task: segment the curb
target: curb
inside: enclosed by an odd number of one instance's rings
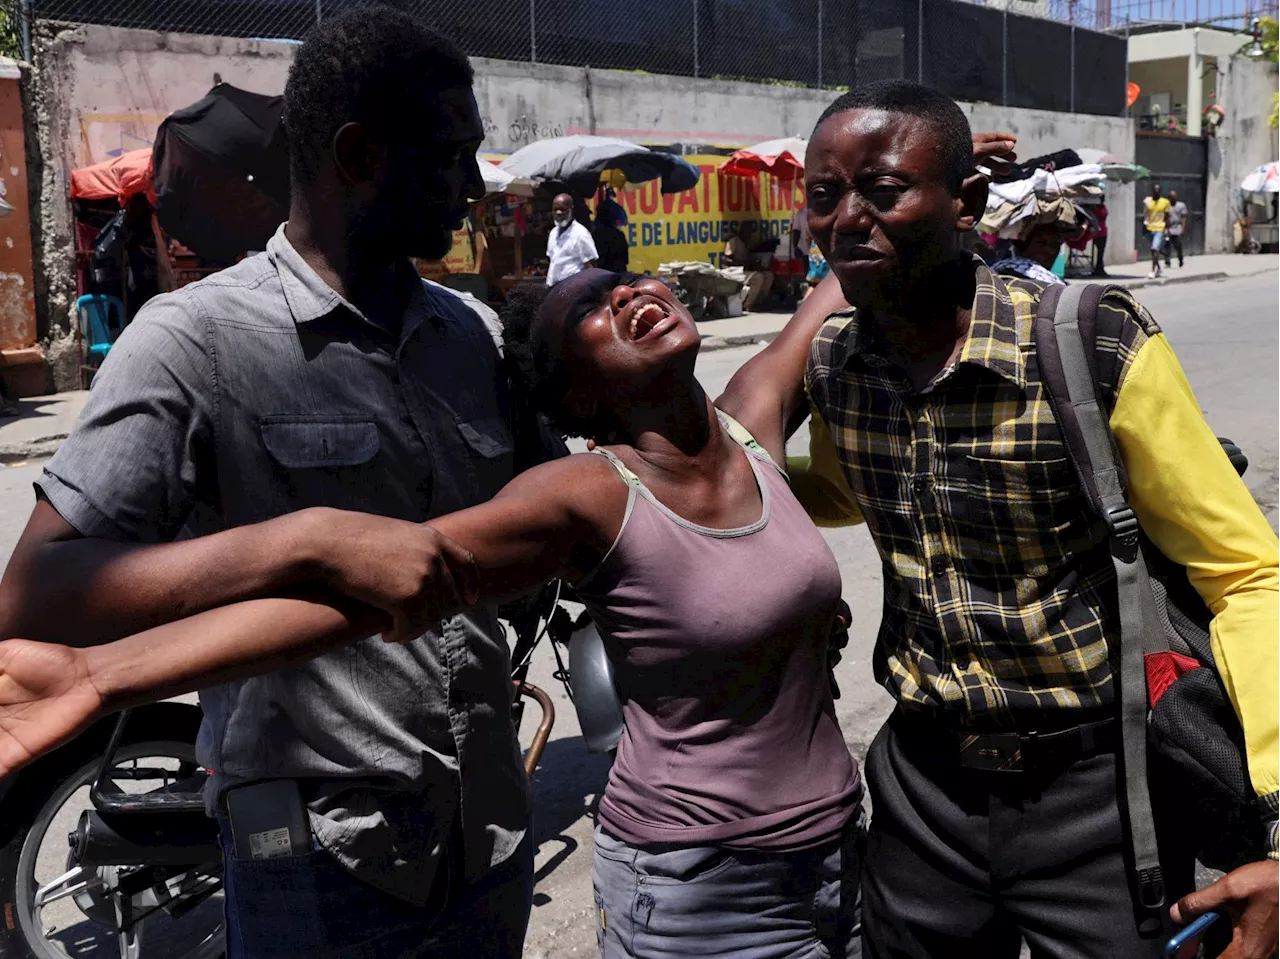
[[[61,433],[13,444],[0,444],[0,465],[10,465],[36,459],[43,459],[52,457],[64,440],[68,437],[69,433]]]
[[[1166,276],[1156,279],[1136,279],[1124,281],[1090,280],[1089,283],[1100,282],[1130,290],[1206,281],[1215,281],[1246,278],[1275,272],[1275,267],[1268,267],[1245,273],[1217,272],[1198,274]],[[717,336],[713,335],[703,335],[699,351],[707,352],[743,346],[771,343],[782,331],[777,330],[751,335]]]
[[[770,343],[779,336],[782,330],[766,331],[758,334],[727,336],[704,335],[700,342],[700,352],[707,352],[744,346]]]
[[[1156,287],[1202,281],[1218,281],[1233,278],[1243,278],[1259,274],[1254,273],[1244,274],[1229,274],[1225,272],[1215,272],[1202,274],[1170,276],[1151,279],[1139,279],[1109,284],[1132,290],[1148,287]],[[1268,270],[1258,272],[1272,272]]]

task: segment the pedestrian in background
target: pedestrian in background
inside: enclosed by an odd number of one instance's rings
[[[1105,252],[1109,233],[1107,223],[1109,212],[1104,202],[1099,202],[1092,210],[1097,224],[1092,234],[1094,250],[1094,262],[1092,275],[1096,277],[1104,277],[1108,275],[1105,269]]]
[[[1151,260],[1152,268],[1148,278],[1155,278],[1161,275],[1161,260],[1166,240],[1167,214],[1171,207],[1170,201],[1161,195],[1161,187],[1158,183],[1153,185],[1151,194],[1144,199],[1144,215],[1143,226],[1150,239]]]
[[[1021,277],[1049,285],[1064,285],[1065,281],[1052,272],[1052,268],[1058,257],[1062,245],[1064,232],[1057,222],[1034,225],[1024,234],[1014,240],[1014,254],[991,264],[990,268],[993,273],[1008,276]]]
[[[1171,266],[1171,250],[1176,250],[1179,268],[1184,266],[1183,236],[1189,211],[1187,205],[1178,199],[1177,191],[1171,190],[1168,198],[1170,206],[1166,214],[1166,244],[1164,250],[1164,260],[1166,266]]]
[[[811,239],[807,253],[808,266],[806,274],[806,289],[804,295],[806,299],[812,294],[814,290],[829,274],[829,265],[818,244]]]
[[[550,286],[597,264],[598,252],[590,230],[574,217],[575,201],[571,195],[564,193],[555,196],[552,205],[553,227],[548,236],[546,254],[549,262],[546,285]]]
[[[629,244],[626,235],[616,220],[617,212],[623,208],[615,202],[607,204],[602,202],[596,216],[592,232],[592,237],[598,256],[597,264],[600,268],[610,272],[621,273],[626,271],[629,263]]]
[[[773,274],[771,270],[763,268],[761,262],[762,256],[756,248],[758,225],[756,221],[748,220],[740,223],[736,232],[729,237],[724,253],[724,263],[730,267],[741,267],[744,271],[743,310],[749,312],[767,300],[773,286]]]
[[[807,208],[802,204],[793,215],[790,230],[791,254],[793,258],[800,258],[807,257],[812,238],[809,233],[808,227]]]

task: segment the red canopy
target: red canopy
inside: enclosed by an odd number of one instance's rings
[[[117,199],[122,207],[135,195],[145,193],[154,206],[155,201],[152,165],[152,152],[150,148],[142,148],[121,155],[110,160],[72,171],[70,193],[72,198],[90,200]]]
[[[764,173],[781,180],[792,180],[803,177],[807,140],[797,137],[785,137],[756,144],[733,153],[720,168],[721,174],[751,177]]]
[[[774,156],[762,156],[747,150],[734,152],[727,162],[720,167],[722,174],[751,177],[763,172],[782,180],[793,180],[804,175],[803,163],[797,160],[788,153]]]

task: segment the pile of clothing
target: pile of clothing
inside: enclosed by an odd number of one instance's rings
[[[714,319],[740,315],[743,311],[741,293],[746,280],[746,272],[743,267],[716,268],[704,261],[672,261],[659,264],[658,277],[674,288],[677,296],[690,310],[695,319]]]
[[[1083,223],[1082,212],[1076,200],[1101,197],[1106,177],[1099,163],[1082,163],[1075,151],[1065,150],[1028,161],[997,178],[990,186],[985,214],[978,227],[979,233],[1004,239],[1023,239],[1036,225],[1057,224],[1065,235],[1076,231]]]

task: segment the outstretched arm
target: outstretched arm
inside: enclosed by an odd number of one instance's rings
[[[737,371],[715,404],[744,426],[778,463],[785,462],[785,440],[803,421],[809,410],[802,385],[810,344],[827,318],[833,313],[848,306],[834,275],[828,275],[799,306],[796,312],[776,339]]]
[[[67,740],[105,712],[271,671],[385,629],[391,621],[388,615],[353,601],[318,595],[293,598],[263,598],[214,609],[100,646],[80,648],[16,639],[0,642],[0,776],[4,776]],[[493,501],[431,522],[473,557],[481,596],[492,600],[519,593],[557,576],[577,577],[593,568],[617,535],[625,512],[627,489],[603,457],[576,456],[544,464],[515,478]],[[438,606],[442,614],[456,611],[463,601],[456,597],[476,590],[454,584],[466,571],[459,566],[439,572],[454,607]],[[318,519],[357,521],[357,516],[324,509]]]

